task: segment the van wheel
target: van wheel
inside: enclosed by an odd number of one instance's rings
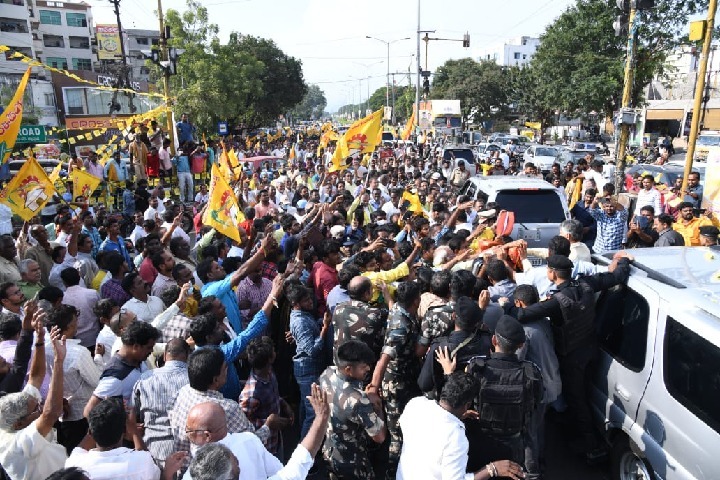
[[[654,480],[651,467],[647,461],[634,453],[630,447],[629,438],[624,435],[614,443],[611,455],[611,480]]]

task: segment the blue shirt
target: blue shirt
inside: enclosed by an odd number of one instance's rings
[[[93,242],[92,253],[93,258],[96,258],[97,254],[100,249],[102,242],[98,229],[95,227],[91,227],[89,230],[87,227],[83,226],[81,230],[81,233],[89,235]]]
[[[601,208],[591,209],[589,213],[597,221],[597,234],[593,249],[594,253],[602,253],[615,250],[620,250],[626,237],[628,210],[617,210],[614,216],[608,216]]]
[[[135,212],[135,195],[133,191],[126,189],[122,193],[123,203],[123,213],[128,216],[132,216]]]
[[[100,245],[99,251],[116,251],[120,253],[124,258],[128,265],[129,270],[132,271],[135,269],[132,260],[129,255],[125,246],[124,239],[118,235],[118,241],[116,242],[112,241],[108,236]]]
[[[311,313],[300,310],[293,309],[290,314],[290,330],[295,340],[296,346],[296,354],[294,358],[296,359],[309,357],[322,363],[323,353],[323,339],[320,335],[320,327],[319,323]]]
[[[191,171],[188,156],[182,155],[184,156],[177,156],[172,159],[172,163],[176,166],[178,173],[190,173]]]
[[[176,124],[176,126],[178,133],[178,140],[180,144],[193,141],[193,134],[195,130],[194,126],[188,122],[181,121]]]
[[[693,208],[697,209],[701,208],[701,204],[703,196],[703,186],[699,184],[694,187],[687,186],[687,190],[693,193],[698,195],[698,198],[696,199],[689,195],[685,195],[683,199],[684,202],[689,202],[693,204]]]
[[[235,294],[232,289],[231,280],[232,278],[229,274],[225,279],[214,281],[204,284],[201,290],[202,297],[214,296],[220,300],[225,307],[228,320],[235,332],[240,332],[242,329],[242,318],[237,299]]]
[[[109,178],[109,174],[110,168],[114,168],[116,173],[116,181],[126,181],[128,177],[128,173],[125,164],[121,161],[119,165],[114,159],[110,159],[106,164],[104,170],[104,178],[107,179]]]
[[[238,401],[241,391],[241,386],[237,371],[234,362],[246,348],[249,342],[253,339],[261,335],[268,325],[268,320],[264,312],[261,309],[254,317],[245,330],[238,334],[239,335],[228,343],[215,346],[210,345],[196,348],[217,348],[221,350],[223,354],[228,367],[227,377],[225,385],[218,390],[228,399]]]

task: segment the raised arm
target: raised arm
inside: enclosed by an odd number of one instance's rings
[[[53,371],[51,378],[49,390],[42,412],[35,425],[38,433],[44,437],[48,435],[56,422],[62,414],[63,410],[63,384],[64,376],[63,365],[66,354],[66,338],[61,333],[58,327],[54,327],[51,331],[50,335],[54,350]]]

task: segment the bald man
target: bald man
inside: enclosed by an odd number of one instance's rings
[[[227,446],[236,458],[240,468],[240,479],[265,478],[269,480],[302,479],[306,477],[323,442],[330,412],[327,395],[317,384],[312,384],[309,399],[316,416],[307,434],[296,448],[285,467],[270,454],[253,434],[247,433],[227,434],[224,410],[217,403],[205,403],[197,404],[189,411],[186,426],[186,433],[191,443],[191,453],[195,453],[203,446],[210,443],[219,443]],[[221,462],[217,457],[210,458],[199,454],[199,459],[193,461],[182,480],[192,479],[190,471],[210,472],[217,469],[230,471],[229,465],[203,465],[204,461]]]
[[[265,448],[259,438],[254,433],[248,432],[228,434],[226,417],[225,412],[219,404],[213,402],[199,403],[190,409],[188,415],[186,425],[187,436],[191,443],[190,451],[193,455],[202,446],[209,443],[218,442],[228,447],[238,460],[242,478],[269,478],[283,468],[282,463]],[[188,470],[182,479],[192,479]]]
[[[351,300],[337,305],[332,317],[334,330],[334,358],[337,358],[337,350],[340,345],[351,339],[359,340],[370,346],[376,358],[379,358],[384,339],[383,330],[387,322],[388,309],[371,307],[368,303],[372,297],[373,287],[371,280],[364,276],[356,276],[348,284],[347,292]],[[391,299],[386,299],[389,303],[393,303]]]

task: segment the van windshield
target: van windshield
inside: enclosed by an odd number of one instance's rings
[[[458,159],[456,160],[462,159],[472,164],[474,163],[474,156],[471,149],[446,149],[443,154],[443,159],[445,160]]]
[[[720,145],[720,136],[714,135],[700,135],[697,140],[697,145],[710,146],[716,146]]]
[[[498,192],[495,201],[501,209],[514,212],[516,223],[559,223],[565,220],[564,211],[559,197],[553,190],[507,190]]]

